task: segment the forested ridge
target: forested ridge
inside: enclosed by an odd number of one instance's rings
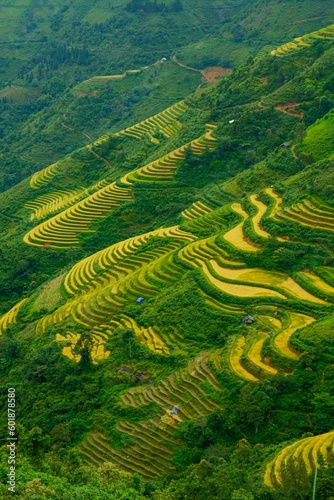
[[[242,20],[232,5],[208,4],[223,12],[220,26],[227,26],[242,57],[229,62],[231,71],[212,81],[201,79],[206,66],[227,66],[222,59],[203,64],[189,57],[200,37],[208,50],[218,31],[180,41],[179,57],[193,69],[182,68],[171,57],[174,51],[161,51],[158,56],[106,63],[104,71],[96,71],[98,45],[87,41],[102,40],[111,27],[125,31],[124,42],[131,44],[132,15],[156,24],[162,15],[191,16],[193,5],[185,0],[178,2],[133,1],[89,9],[82,3],[87,21],[75,21],[72,16],[75,3],[53,8],[48,34],[43,34],[46,18],[33,6],[26,11],[24,34],[39,32],[56,42],[31,57],[1,92],[11,92],[2,98],[3,140],[0,151],[3,191],[0,195],[0,340],[1,414],[6,416],[7,388],[16,388],[16,497],[36,499],[268,500],[303,499],[332,500],[334,493],[334,265],[333,122],[334,89],[333,80],[334,28],[322,11],[326,3],[293,2],[296,12],[302,8],[310,29],[286,22],[278,43],[251,44],[256,2],[238,2],[248,8]],[[0,449],[1,496],[8,499],[8,449],[4,440]],[[56,39],[70,19],[73,27],[72,44]],[[270,1],[267,7],[267,37],[278,11]],[[100,10],[113,12],[109,18],[93,23]],[[1,436],[8,436],[7,419],[0,419]],[[11,113],[16,117],[10,132],[5,130]],[[41,154],[39,162],[31,161],[34,148]],[[22,88],[39,96],[27,98]],[[68,85],[67,78],[74,67],[74,77]],[[12,155],[15,148],[20,152],[20,160]]]

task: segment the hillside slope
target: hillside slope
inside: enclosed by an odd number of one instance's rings
[[[333,413],[334,221],[332,123],[334,96],[331,65],[334,47],[330,38],[278,57],[274,53],[250,59],[226,78],[147,117],[104,134],[31,175],[0,194],[1,290],[0,342],[3,355],[0,370],[1,385],[17,389],[19,447],[17,498],[124,498],[161,500],[191,498],[276,500],[310,495],[314,468],[319,467],[318,498],[330,499],[333,476]],[[9,496],[3,477],[0,488],[3,499]],[[6,436],[7,422],[1,422],[1,430]]]
[[[158,2],[140,0],[111,2],[105,0],[60,2],[44,2],[42,6],[29,0],[13,6],[1,5],[2,47],[0,81],[0,142],[1,154],[0,191],[7,189],[34,172],[52,163],[110,130],[116,131],[150,116],[177,102],[196,90],[207,86],[258,53],[264,54],[295,37],[320,29],[334,22],[332,1],[268,1],[265,8],[255,0],[240,0],[234,3],[218,0],[203,1],[185,0]]]

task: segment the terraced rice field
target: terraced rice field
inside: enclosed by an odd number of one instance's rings
[[[169,153],[165,156],[127,174],[120,179],[121,183],[127,185],[131,185],[136,182],[169,182],[173,180],[173,176],[177,169],[181,160],[184,159],[187,149],[190,148],[194,154],[201,154],[208,149],[211,150],[216,148],[216,138],[211,134],[216,127],[216,126],[208,124],[206,133],[194,140]]]
[[[114,208],[124,202],[132,199],[132,192],[130,188],[120,187],[115,182],[100,189],[95,193],[76,203],[62,212],[29,231],[24,238],[25,243],[36,246],[49,246],[57,249],[80,246],[80,241],[77,235],[84,232],[92,232],[91,223],[98,218],[104,217]],[[195,154],[201,154],[207,149],[213,149],[216,145],[216,140],[212,135],[215,126],[207,124],[207,131],[203,136],[155,161],[124,176],[120,181],[124,184],[130,186],[135,182],[152,181],[167,181],[172,180],[174,172],[177,168],[180,160],[184,158],[186,150],[189,146]],[[44,198],[38,202],[42,203],[42,207],[37,203],[30,204],[30,208],[41,209],[41,213],[45,213],[43,203],[47,200]],[[49,199],[48,211],[53,202],[60,208],[59,203],[65,202],[59,197],[55,200]]]
[[[247,381],[256,382],[260,379],[256,377],[251,373],[242,365],[241,360],[246,344],[245,337],[241,336],[235,339],[231,349],[229,357],[229,361],[230,367],[235,374],[239,377]]]
[[[334,25],[330,25],[326,27],[319,30],[302,36],[294,39],[293,41],[283,45],[271,51],[271,55],[281,57],[294,51],[299,50],[311,45],[316,41],[320,39],[327,40],[334,40]]]
[[[276,335],[273,342],[275,349],[284,356],[285,356],[291,359],[298,360],[299,356],[290,346],[289,341],[294,332],[300,328],[303,328],[315,321],[313,317],[298,313],[293,312],[289,312],[290,320],[290,324],[283,331]]]
[[[214,365],[216,370],[220,373],[223,369],[222,350],[223,349],[217,349],[217,350],[211,353],[210,352],[209,361]]]
[[[221,256],[224,261],[229,262],[228,255],[225,251],[215,244],[216,236],[214,236],[207,238],[192,242],[187,245],[180,250],[178,254],[178,257],[185,262],[195,268],[201,267],[201,265],[214,257]]]
[[[274,318],[264,315],[256,315],[256,320],[260,322],[265,327],[274,331],[278,331],[282,329],[283,327],[282,321],[279,319],[274,317]]]
[[[26,208],[33,210],[33,212],[30,217],[30,220],[39,219],[44,218],[50,214],[61,210],[67,207],[72,205],[82,198],[88,195],[88,190],[84,188],[74,190],[70,191],[70,190],[57,191],[37,197],[35,200],[27,202],[25,205]]]
[[[249,297],[253,298],[268,297],[273,297],[281,299],[286,299],[285,296],[275,291],[270,289],[257,286],[251,286],[232,283],[227,282],[223,281],[223,278],[219,279],[215,277],[213,273],[214,271],[210,264],[208,265],[204,263],[202,265],[202,270],[204,275],[212,285],[213,285],[221,291],[227,294],[239,297]]]
[[[60,334],[56,334],[56,340],[58,341],[65,342],[66,340],[66,345],[63,347],[62,352],[63,356],[67,357],[70,359],[76,361],[74,362],[79,362],[81,358],[81,355],[73,353],[73,349],[76,345],[80,338],[80,334],[76,334],[69,332],[64,336]]]
[[[147,328],[139,327],[135,321],[131,318],[125,315],[121,315],[119,318],[118,325],[119,327],[123,327],[131,328],[134,332],[137,338],[140,342],[148,347],[152,352],[159,353],[169,354],[169,349],[165,342],[162,338],[158,333],[156,327],[149,327]]]
[[[173,423],[167,422],[165,431],[158,427],[158,422],[153,419],[148,422],[142,421],[137,426],[129,422],[122,422],[118,425],[117,429],[127,434],[135,440],[135,444],[126,447],[120,450],[112,447],[107,438],[99,433],[93,433],[89,435],[87,439],[78,449],[84,457],[85,462],[91,465],[99,466],[106,462],[110,462],[114,464],[122,470],[132,473],[138,473],[144,481],[152,480],[157,477],[171,471],[176,468],[171,464],[173,452],[171,448],[180,443],[170,436],[176,430]]]
[[[102,283],[101,287],[87,293],[78,297],[72,302],[71,315],[75,321],[84,325],[89,326],[107,321],[109,317],[128,303],[133,303],[140,296],[147,298],[155,296],[159,293],[161,288],[148,279],[148,274],[151,270],[151,264],[160,257],[174,250],[175,246],[171,243],[167,246],[150,253],[146,252],[146,257],[151,260],[148,262],[138,260],[133,264],[137,267],[132,269],[131,262],[125,261],[111,269],[109,274],[104,277],[106,281]]]
[[[58,172],[58,167],[57,163],[56,163],[49,166],[42,170],[37,172],[31,177],[30,181],[30,185],[33,189],[37,189],[43,185],[48,184],[55,176]]]
[[[275,218],[279,220],[286,219],[301,224],[301,225],[317,229],[329,231],[334,231],[334,209],[312,198],[307,198],[301,202],[277,212]]]
[[[122,280],[118,277],[119,281],[94,292],[88,293],[74,300],[71,309],[71,315],[76,322],[88,327],[99,324],[106,321],[129,302],[134,302],[138,296],[152,297],[158,293],[157,289],[146,282],[143,270],[140,270],[135,273],[130,274]]]
[[[203,296],[206,304],[225,313],[230,314],[236,314],[240,315],[244,314],[244,310],[240,307],[231,305],[229,304],[225,304],[212,297],[201,290],[200,291],[201,295]]]
[[[121,450],[114,449],[103,435],[93,433],[87,439],[79,448],[88,463],[98,466],[107,461],[113,463],[125,471],[136,472],[142,476],[145,481],[160,476],[174,468],[171,463],[174,449],[181,442],[172,437],[177,428],[177,422],[194,417],[208,414],[221,406],[208,395],[205,384],[209,384],[214,392],[218,395],[222,390],[216,378],[207,365],[209,353],[202,353],[198,358],[190,361],[188,367],[177,372],[162,380],[156,385],[145,386],[131,389],[121,396],[124,404],[135,408],[155,402],[161,409],[156,417],[147,422],[143,421],[136,425],[126,421],[121,421],[117,426],[117,430],[133,438],[134,443]],[[179,412],[172,417],[169,413],[176,404],[180,407]]]
[[[256,376],[259,368],[264,375],[276,375],[277,369],[270,364],[270,359],[262,356],[263,343],[270,337],[267,333],[262,332],[258,332],[254,335],[251,335],[247,343],[244,336],[237,336],[234,341],[230,350],[229,359],[230,367],[235,374],[246,381],[256,381],[260,379]],[[289,345],[289,340],[295,331],[308,325],[314,321],[314,318],[299,313],[289,312],[287,316],[289,319],[289,323],[283,326],[282,322],[276,318],[270,318],[270,316],[256,316],[258,322],[261,318],[266,320],[265,328],[270,327],[273,331],[271,335],[274,347],[280,354],[290,359],[298,360],[300,355],[295,352]],[[242,358],[245,355],[254,366],[255,373],[252,373],[252,369],[243,365]]]
[[[271,237],[271,235],[267,232],[261,228],[260,223],[261,219],[268,209],[268,208],[265,204],[258,200],[256,195],[251,195],[249,198],[250,201],[257,209],[258,210],[256,215],[252,217],[252,222],[254,230],[258,235],[266,239]]]
[[[248,358],[254,365],[270,375],[274,375],[277,373],[277,369],[274,368],[267,363],[265,363],[261,355],[262,348],[264,343],[269,336],[269,335],[263,332],[259,332],[254,339],[248,351],[247,356]]]
[[[220,391],[222,390],[216,378],[207,365],[207,362],[209,357],[208,353],[203,353],[195,360],[191,360],[186,368],[180,370],[161,381],[156,385],[145,387],[133,388],[121,396],[123,402],[127,405],[134,407],[141,405],[146,405],[152,402],[156,403],[161,407],[163,411],[168,413],[175,405],[179,406],[178,418],[182,420],[199,416],[204,416],[210,413],[219,406],[201,385],[204,382],[208,382],[215,390]]]
[[[192,219],[188,218],[187,219],[184,225],[188,230],[193,231],[206,231],[210,230],[215,232],[220,231],[227,226],[226,217],[225,219],[226,213],[225,207],[221,207],[205,214]],[[188,211],[187,210],[182,213],[185,217],[184,213]]]
[[[154,136],[157,133],[163,134],[167,138],[169,138],[177,132],[182,127],[178,119],[188,109],[184,101],[181,101],[159,113],[137,124],[127,128],[115,134],[118,136],[125,135],[139,139],[146,135],[150,137],[151,141],[157,143],[161,142]]]
[[[243,232],[243,226],[244,222],[249,216],[243,209],[240,203],[233,203],[231,206],[232,210],[242,217],[242,221],[235,227],[229,231],[223,236],[226,241],[239,250],[246,252],[256,252],[260,249],[254,245],[250,244],[245,238]]]
[[[265,193],[272,198],[274,203],[273,207],[269,216],[272,218],[274,218],[277,212],[281,210],[282,202],[282,198],[274,192],[272,188],[268,188],[264,190]]]
[[[100,190],[102,188],[106,187],[110,184],[106,179],[102,179],[95,184],[91,186],[90,186],[89,190],[92,192],[94,192]]]
[[[218,263],[213,260],[210,263],[213,269],[221,279],[224,279],[237,281],[259,285],[266,285],[271,288],[277,289],[281,298],[286,298],[280,294],[285,294],[286,297],[292,296],[299,299],[319,304],[327,304],[327,302],[311,294],[305,290],[290,277],[283,273],[263,270],[259,268],[247,269],[232,269],[220,266]]]
[[[74,87],[73,91],[79,96],[82,92],[90,93],[92,84],[98,85],[103,82],[107,80],[117,80],[125,78],[128,75],[139,73],[149,68],[151,66],[144,66],[138,69],[126,70],[123,74],[103,75],[97,75],[85,80]],[[103,12],[99,19],[101,22],[105,20],[105,13]],[[83,20],[87,22],[87,17]],[[95,23],[97,18],[94,18]]]
[[[103,188],[55,216],[34,228],[24,236],[24,242],[31,245],[38,246],[48,246],[59,249],[79,246],[80,242],[77,235],[83,232],[94,232],[90,227],[92,222],[97,219],[105,217],[112,209],[119,206],[126,201],[132,200],[132,192],[130,189],[118,187],[115,182]]]
[[[320,466],[320,456],[324,461],[326,463],[328,456],[334,452],[334,431],[328,433],[302,439],[282,449],[267,466],[265,471],[264,482],[268,487],[277,489],[284,482],[284,478],[282,475],[284,472],[284,467],[288,467],[290,471],[298,467],[298,462],[303,461],[306,467],[307,472],[310,476],[316,467]]]
[[[317,275],[321,276],[322,279],[327,283],[331,285],[332,283],[334,286],[334,267],[322,266],[320,266],[316,268]]]
[[[106,341],[113,332],[110,325],[101,325],[93,328],[91,331],[88,345],[93,364],[96,364],[110,356],[110,351],[106,350],[105,345]],[[66,341],[66,344],[62,350],[62,354],[75,362],[79,362],[82,356],[73,352],[73,351],[80,339],[82,335],[71,332],[67,332],[65,336],[58,334],[56,336],[56,341]]]
[[[330,296],[334,296],[334,287],[331,286],[318,276],[316,274],[309,272],[299,272],[301,273],[297,273],[305,279],[322,292]]]
[[[197,201],[191,205],[191,207],[183,211],[182,214],[183,217],[189,220],[192,220],[207,214],[211,212],[213,210],[200,201]]]
[[[149,348],[152,352],[159,353],[169,354],[169,349],[165,342],[157,332],[155,327],[144,328],[140,328],[133,319],[125,315],[121,314],[116,319],[112,319],[106,324],[101,324],[92,328],[90,334],[90,342],[89,349],[93,363],[96,364],[110,356],[110,351],[106,350],[105,345],[106,341],[113,333],[116,328],[129,328],[133,330],[138,340]],[[82,335],[68,332],[65,336],[60,334],[56,335],[56,341],[66,341],[67,343],[62,350],[62,354],[72,360],[80,362],[81,356],[72,352]]]
[[[17,315],[19,311],[19,310],[22,306],[28,299],[25,298],[18,303],[0,318],[0,334],[3,334],[10,324],[16,323]]]
[[[177,280],[183,271],[173,261],[173,253],[183,242],[193,238],[192,234],[181,231],[177,226],[150,232],[146,236],[132,238],[112,246],[91,256],[75,265],[65,278],[65,288],[72,297],[67,302],[51,314],[43,317],[37,324],[37,333],[44,333],[48,327],[65,321],[71,318],[77,323],[90,328],[103,324],[110,324],[111,318],[121,310],[126,304],[135,302],[138,296],[149,297],[155,296],[163,286],[168,286]],[[168,348],[154,328],[141,329],[139,340],[144,343],[155,352],[163,352],[168,353]],[[174,237],[175,241],[170,241],[165,245],[136,255],[134,251],[152,235],[156,235]]]
[[[132,255],[144,244],[152,237],[169,237],[181,242],[194,240],[196,238],[190,232],[183,231],[177,226],[173,226],[169,228],[162,228],[124,240],[98,252],[84,259],[75,265],[73,267],[65,277],[64,285],[67,291],[71,296],[82,290],[89,288],[90,283],[94,289],[99,285],[98,275],[116,265]],[[140,260],[139,264],[141,267],[142,263]]]

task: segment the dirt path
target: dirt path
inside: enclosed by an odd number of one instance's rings
[[[291,23],[292,24],[298,24],[303,22],[315,20],[320,19],[324,16],[319,16],[317,17],[307,18],[299,20],[296,20]]]
[[[85,132],[81,132],[83,136],[84,135],[90,142],[93,142],[94,141],[93,138],[86,133]]]
[[[216,82],[220,77],[225,76],[232,72],[232,68],[225,68],[221,66],[209,66],[202,70],[197,68],[191,67],[181,62],[177,59],[175,55],[172,58],[175,63],[184,68],[193,71],[200,73],[202,76],[202,82],[196,90],[196,92],[201,89],[203,83],[207,83],[211,84]]]
[[[289,26],[302,23],[304,22],[316,20],[321,19],[326,19],[330,17],[328,16],[316,16],[318,17],[305,18],[292,21],[288,23],[280,24],[280,26]],[[267,27],[270,28],[277,26],[275,25],[271,25]]]
[[[174,62],[180,66],[189,70],[195,71],[200,73],[203,74],[202,71],[197,68],[194,68],[187,65],[178,61],[175,55],[174,54],[173,58],[172,58]]]
[[[74,129],[68,126],[63,122],[62,121],[62,126],[67,129],[73,131],[74,131]],[[63,119],[66,119],[66,114],[63,114]]]
[[[282,112],[291,116],[294,116],[298,118],[303,118],[304,114],[303,112],[299,112],[295,109],[301,104],[299,103],[284,103],[286,104],[282,104],[275,106],[275,110],[276,109]]]
[[[295,145],[292,145],[291,150],[292,154],[296,160],[297,158],[298,160],[298,157],[295,151]]]
[[[110,169],[112,169],[113,168],[110,162],[106,159],[100,155],[95,151],[93,149],[91,144],[89,144],[88,147],[89,151],[96,157],[100,159],[105,162]]]
[[[92,145],[91,143],[94,141],[92,137],[90,136],[85,132],[78,132],[81,133],[86,138],[89,140],[90,144],[87,145],[88,148],[91,153],[96,157],[100,159],[105,162],[110,169],[112,169],[113,168],[111,163],[105,158],[100,155],[95,151],[93,150]],[[68,126],[63,122],[62,121],[62,126],[67,129],[72,131],[76,130],[75,129]],[[64,113],[63,118],[66,119],[66,115]]]
[[[295,109],[301,104],[299,103],[286,103],[284,104],[280,104],[276,106],[275,105],[275,109],[281,112],[298,118],[302,118],[304,117],[304,113],[303,112],[299,112]],[[256,103],[259,108],[267,108],[270,106],[264,104],[260,101]]]
[[[62,121],[62,126],[67,129],[73,131],[74,129],[68,126],[63,122]]]

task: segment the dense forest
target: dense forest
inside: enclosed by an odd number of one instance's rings
[[[334,99],[333,66],[334,44],[333,6],[328,2],[239,2],[146,1],[78,3],[74,1],[44,6],[29,1],[19,16],[3,7],[9,21],[1,75],[0,192],[0,359],[1,398],[0,497],[25,499],[204,500],[332,500],[334,496],[334,190]],[[192,29],[181,30],[191,20]],[[14,36],[13,25],[22,30]]]

